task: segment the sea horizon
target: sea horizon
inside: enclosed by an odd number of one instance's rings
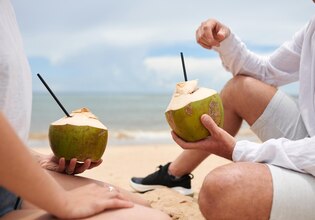
[[[68,112],[84,107],[89,109],[107,127],[109,134],[108,144],[115,145],[124,145],[147,144],[156,142],[161,143],[172,143],[170,132],[164,113],[171,98],[171,94],[160,94],[152,93],[148,94],[136,93],[117,93],[95,92],[61,92],[56,94],[59,100]],[[34,92],[30,134],[28,144],[31,147],[39,147],[49,145],[48,140],[48,130],[51,123],[65,116],[65,114],[48,92]]]
[[[148,94],[138,93],[117,93],[95,92],[60,92],[55,94],[64,107],[69,113],[74,110],[85,107],[89,109],[107,128],[109,133],[108,144],[116,146],[122,145],[157,144],[170,144],[174,143],[171,137],[171,130],[165,118],[164,113],[171,99],[172,94],[166,93],[159,94],[153,93]],[[33,92],[33,103],[31,125],[30,133],[28,142],[28,146],[33,147],[45,147],[49,146],[48,137],[48,130],[51,123],[65,116],[65,114],[48,92]],[[254,140],[253,134],[251,132],[248,125],[244,124],[240,132],[240,138]]]

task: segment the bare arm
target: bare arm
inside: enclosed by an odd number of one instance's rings
[[[100,212],[108,208],[116,208],[131,207],[132,203],[123,199],[120,193],[116,192],[109,192],[107,188],[94,185],[90,185],[71,191],[66,191],[53,180],[36,162],[29,151],[25,147],[13,130],[2,114],[0,112],[0,135],[1,139],[0,144],[0,184],[11,191],[41,208],[61,218],[79,218],[89,216]]]

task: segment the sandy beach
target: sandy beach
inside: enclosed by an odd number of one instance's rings
[[[170,97],[168,94],[158,95],[141,95],[137,94],[125,95],[108,95],[100,93],[93,94],[64,94],[63,99],[68,105],[82,105],[82,102],[86,103],[100,119],[109,129],[109,134],[107,148],[103,156],[103,163],[98,167],[83,173],[82,176],[110,183],[121,187],[132,192],[134,191],[129,185],[130,178],[134,176],[141,177],[145,176],[157,170],[157,167],[172,161],[182,152],[182,148],[176,145],[172,139],[170,133],[170,129],[165,119],[164,112]],[[149,201],[153,208],[159,209],[169,214],[174,219],[203,219],[198,207],[197,198],[205,176],[212,170],[217,167],[231,162],[231,161],[212,155],[205,160],[197,169],[192,172],[194,176],[192,181],[193,197],[182,196],[178,193],[167,188],[160,189],[148,192],[140,195]],[[48,125],[53,121],[61,117],[56,115],[55,104],[51,100],[50,94],[34,94],[32,127],[29,138],[28,145],[37,151],[47,154],[52,153],[49,147],[48,136]],[[245,139],[255,141],[257,140],[248,126],[245,122],[241,127],[237,137],[238,140]],[[68,109],[78,109],[73,106]],[[113,103],[110,105],[105,103]]]
[[[99,167],[85,172],[82,176],[93,178],[98,180],[105,181],[124,188],[133,192],[132,188],[129,185],[129,181],[132,176],[144,176],[156,170],[156,166],[172,161],[183,150],[174,144],[160,145],[153,145],[125,146],[108,146],[103,156],[103,162]],[[160,189],[145,193],[140,195],[149,201],[154,208],[159,209],[169,214],[174,219],[203,219],[197,204],[198,193],[201,187],[204,178],[208,172],[216,167],[231,162],[227,160],[216,156],[210,156],[193,172],[194,178],[192,182],[194,193],[194,197],[183,196],[169,189]],[[51,152],[49,147],[42,148],[35,148],[36,151],[47,154]]]
[[[142,177],[155,171],[159,165],[163,165],[175,159],[183,150],[174,143],[163,144],[152,142],[152,144],[135,144],[117,145],[109,143],[102,158],[103,162],[99,167],[83,172],[82,176],[91,178],[110,183],[135,193],[129,185],[130,178],[134,176]],[[163,211],[170,215],[173,219],[182,220],[188,220],[193,219],[195,220],[204,219],[199,210],[197,201],[199,192],[203,182],[204,177],[212,170],[217,167],[232,162],[223,158],[211,154],[193,173],[194,177],[192,181],[192,186],[194,193],[193,197],[184,196],[174,191],[167,188],[163,188],[144,193],[140,195],[151,203],[152,207]],[[239,140],[245,139],[253,141],[259,141],[248,126],[244,126],[239,132],[236,138]],[[46,154],[52,153],[47,143],[47,146],[32,148],[36,151]],[[31,137],[29,138],[46,139],[47,135],[43,137]],[[128,140],[131,144],[133,140]],[[108,137],[113,139],[116,137]],[[121,137],[120,139],[125,139]]]

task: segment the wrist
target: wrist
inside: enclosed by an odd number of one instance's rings
[[[228,36],[223,40],[221,41],[219,46],[217,47],[213,47],[213,49],[222,55],[228,54],[234,49],[234,45],[239,41],[233,33],[229,30]]]
[[[69,192],[63,189],[58,192],[58,195],[55,195],[54,201],[49,208],[48,212],[59,218],[64,219],[62,218],[67,218],[67,216],[71,216],[72,210],[73,212],[73,206],[71,209],[71,202],[70,200],[71,196]]]
[[[217,155],[225,158],[229,160],[232,160],[233,154],[234,149],[236,145],[236,139],[233,137],[232,137],[223,145],[225,146],[221,146]]]

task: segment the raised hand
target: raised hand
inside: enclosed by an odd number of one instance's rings
[[[213,46],[217,46],[216,47],[220,46],[220,42],[227,38],[230,34],[230,29],[216,20],[214,19],[210,19],[206,21],[201,23],[200,27],[197,29],[196,34],[196,41],[203,47],[207,49],[212,49]]]

